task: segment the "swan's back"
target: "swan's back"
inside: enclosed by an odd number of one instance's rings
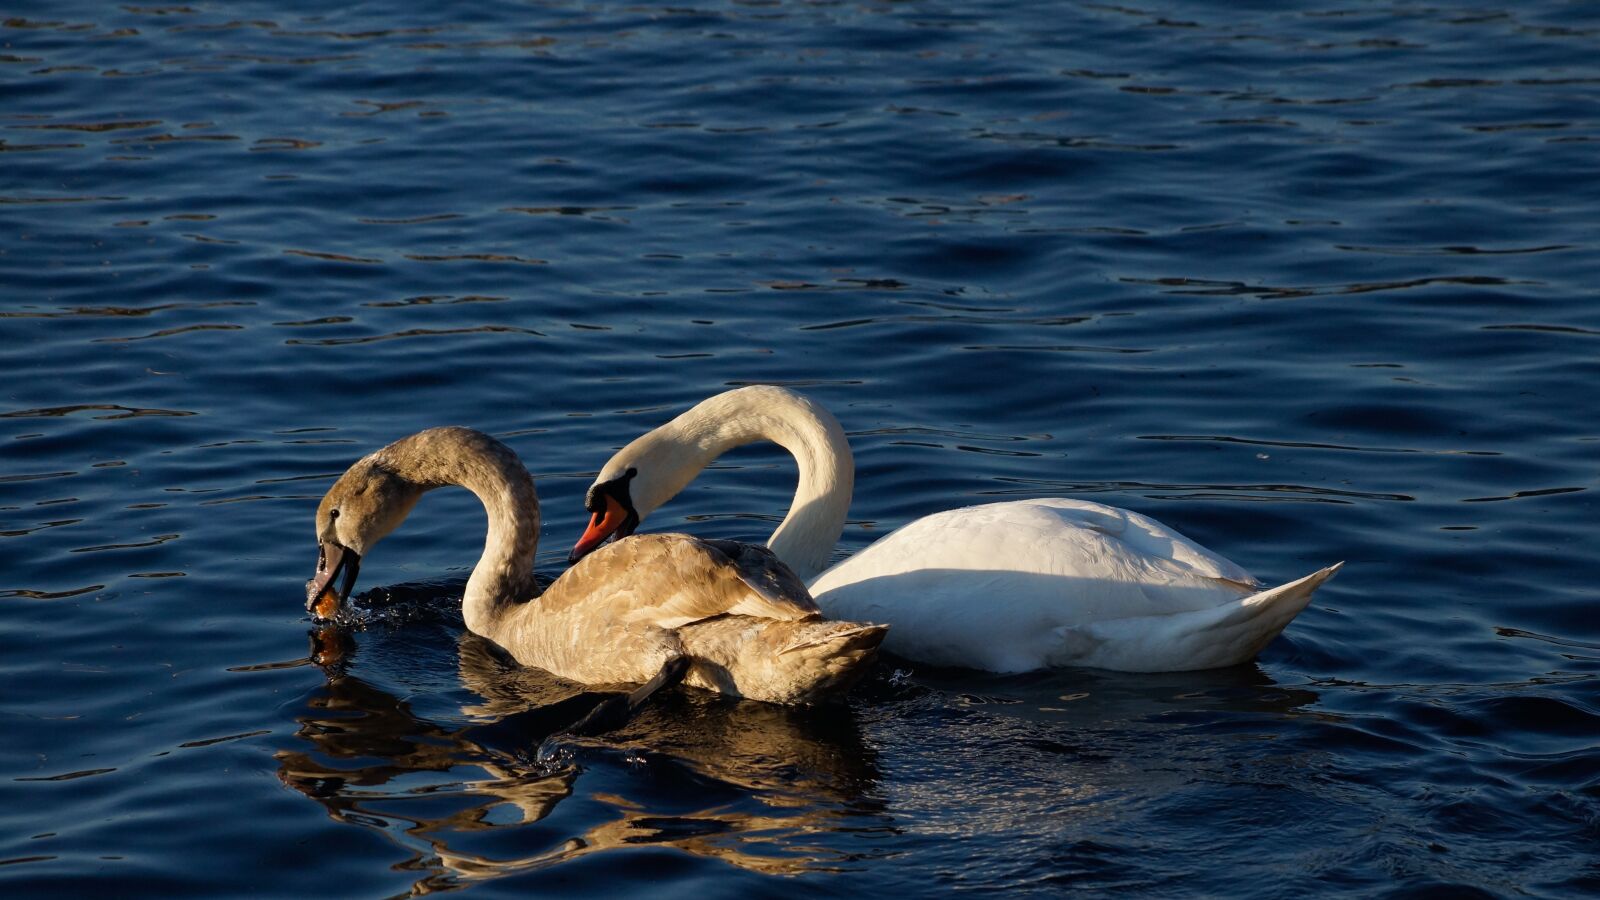
[[[637,535],[612,543],[576,562],[536,600],[542,615],[573,614],[616,622],[672,628],[722,614],[747,615],[765,619],[792,620],[822,615],[803,583],[766,548],[729,541],[707,540],[676,533]]]
[[[669,659],[685,655],[692,660],[686,683],[733,695],[784,703],[812,703],[842,692],[863,674],[886,630],[883,626],[826,620],[801,580],[767,548],[727,541],[705,540],[682,534],[644,534],[625,538],[582,558],[493,637],[519,661],[585,683],[648,681]]]
[[[916,520],[819,576],[810,588],[829,616],[896,623],[884,648],[931,664],[973,666],[998,671],[1021,671],[1073,661],[1062,657],[1063,631],[1118,620],[1172,616],[1212,609],[1250,595],[1260,586],[1249,573],[1164,525],[1138,513],[1086,501],[1054,498],[982,505],[947,511]]]

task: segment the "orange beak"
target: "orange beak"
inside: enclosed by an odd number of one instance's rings
[[[621,527],[628,517],[627,511],[617,499],[606,495],[604,514],[598,512],[593,514],[588,528],[574,547],[568,561],[575,562],[598,547]]]
[[[316,574],[306,585],[306,608],[318,622],[333,620],[352,590],[357,578],[361,560],[359,555],[334,541],[319,542],[319,554]],[[334,582],[343,574],[342,583],[336,588]]]
[[[337,615],[343,603],[333,585],[328,585],[313,599],[310,610],[315,620],[319,622],[325,622],[332,621]]]

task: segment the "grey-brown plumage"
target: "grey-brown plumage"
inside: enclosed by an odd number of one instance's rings
[[[862,675],[886,632],[885,626],[825,620],[799,578],[765,548],[675,534],[637,535],[606,546],[584,558],[538,596],[531,575],[540,519],[531,477],[509,448],[485,434],[462,428],[435,428],[403,439],[357,462],[330,490],[318,509],[317,526],[321,544],[362,554],[400,523],[424,491],[447,484],[460,484],[481,497],[488,515],[488,538],[462,598],[467,627],[504,647],[517,661],[586,684],[645,683],[676,657],[689,657],[687,683],[737,696],[782,703],[812,703],[843,691]]]

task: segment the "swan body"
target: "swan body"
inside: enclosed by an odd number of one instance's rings
[[[884,649],[925,664],[1014,672],[1069,665],[1132,671],[1178,671],[1228,666],[1249,660],[1282,631],[1342,563],[1269,590],[1242,568],[1149,517],[1102,504],[1063,498],[1014,501],[953,509],[916,520],[823,572],[844,524],[854,472],[848,445],[836,420],[816,403],[784,388],[754,385],[714,396],[623,448],[602,469],[589,493],[595,520],[578,549],[596,545],[611,522],[623,534],[681,489],[723,451],[770,436],[794,452],[801,471],[797,498],[768,546],[806,579],[817,603],[829,615],[889,623]]]
[[[351,590],[361,557],[400,523],[424,491],[451,484],[467,487],[483,500],[489,521],[485,550],[468,581],[462,601],[467,628],[499,644],[519,662],[585,684],[660,683],[659,673],[681,673],[686,683],[737,696],[782,703],[812,703],[844,691],[864,672],[884,634],[884,626],[825,620],[801,581],[767,549],[676,534],[638,535],[584,558],[538,595],[532,573],[539,528],[538,502],[531,477],[511,450],[493,438],[468,428],[433,428],[394,443],[352,465],[323,498],[316,517],[320,555],[317,575],[308,585],[308,606],[318,618],[332,618]],[[337,591],[332,585],[342,573],[345,581]]]
[[[1060,497],[972,506],[933,514],[912,522],[823,573],[811,589],[830,614],[893,623],[889,651],[929,664],[1014,672],[1069,665],[1135,671],[1170,671],[1227,666],[1253,657],[1306,605],[1316,587],[1338,570],[1336,565],[1270,592],[1238,566],[1144,515],[1096,503]]]

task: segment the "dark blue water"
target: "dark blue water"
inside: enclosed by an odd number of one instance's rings
[[[383,896],[470,887],[477,895],[920,896],[963,890],[1169,896],[1576,896],[1600,891],[1600,576],[1595,529],[1600,471],[1600,9],[1588,3],[1252,4],[720,0],[692,5],[234,2],[149,6],[23,1],[0,14],[0,894]],[[748,381],[795,385],[833,409],[850,433],[860,469],[845,551],[937,509],[1000,498],[1070,495],[1153,514],[1273,582],[1343,559],[1350,565],[1253,665],[1160,677],[1073,670],[1006,678],[888,665],[841,710],[809,712],[675,694],[617,735],[536,754],[579,689],[503,663],[439,600],[477,558],[484,520],[466,492],[431,494],[363,569],[363,586],[412,585],[358,634],[341,670],[310,665],[300,586],[313,569],[315,500],[358,455],[428,425],[467,424],[501,435],[540,477],[549,575],[583,527],[582,491],[611,450],[701,398]],[[729,456],[649,524],[760,541],[788,506],[795,473],[773,447]]]

